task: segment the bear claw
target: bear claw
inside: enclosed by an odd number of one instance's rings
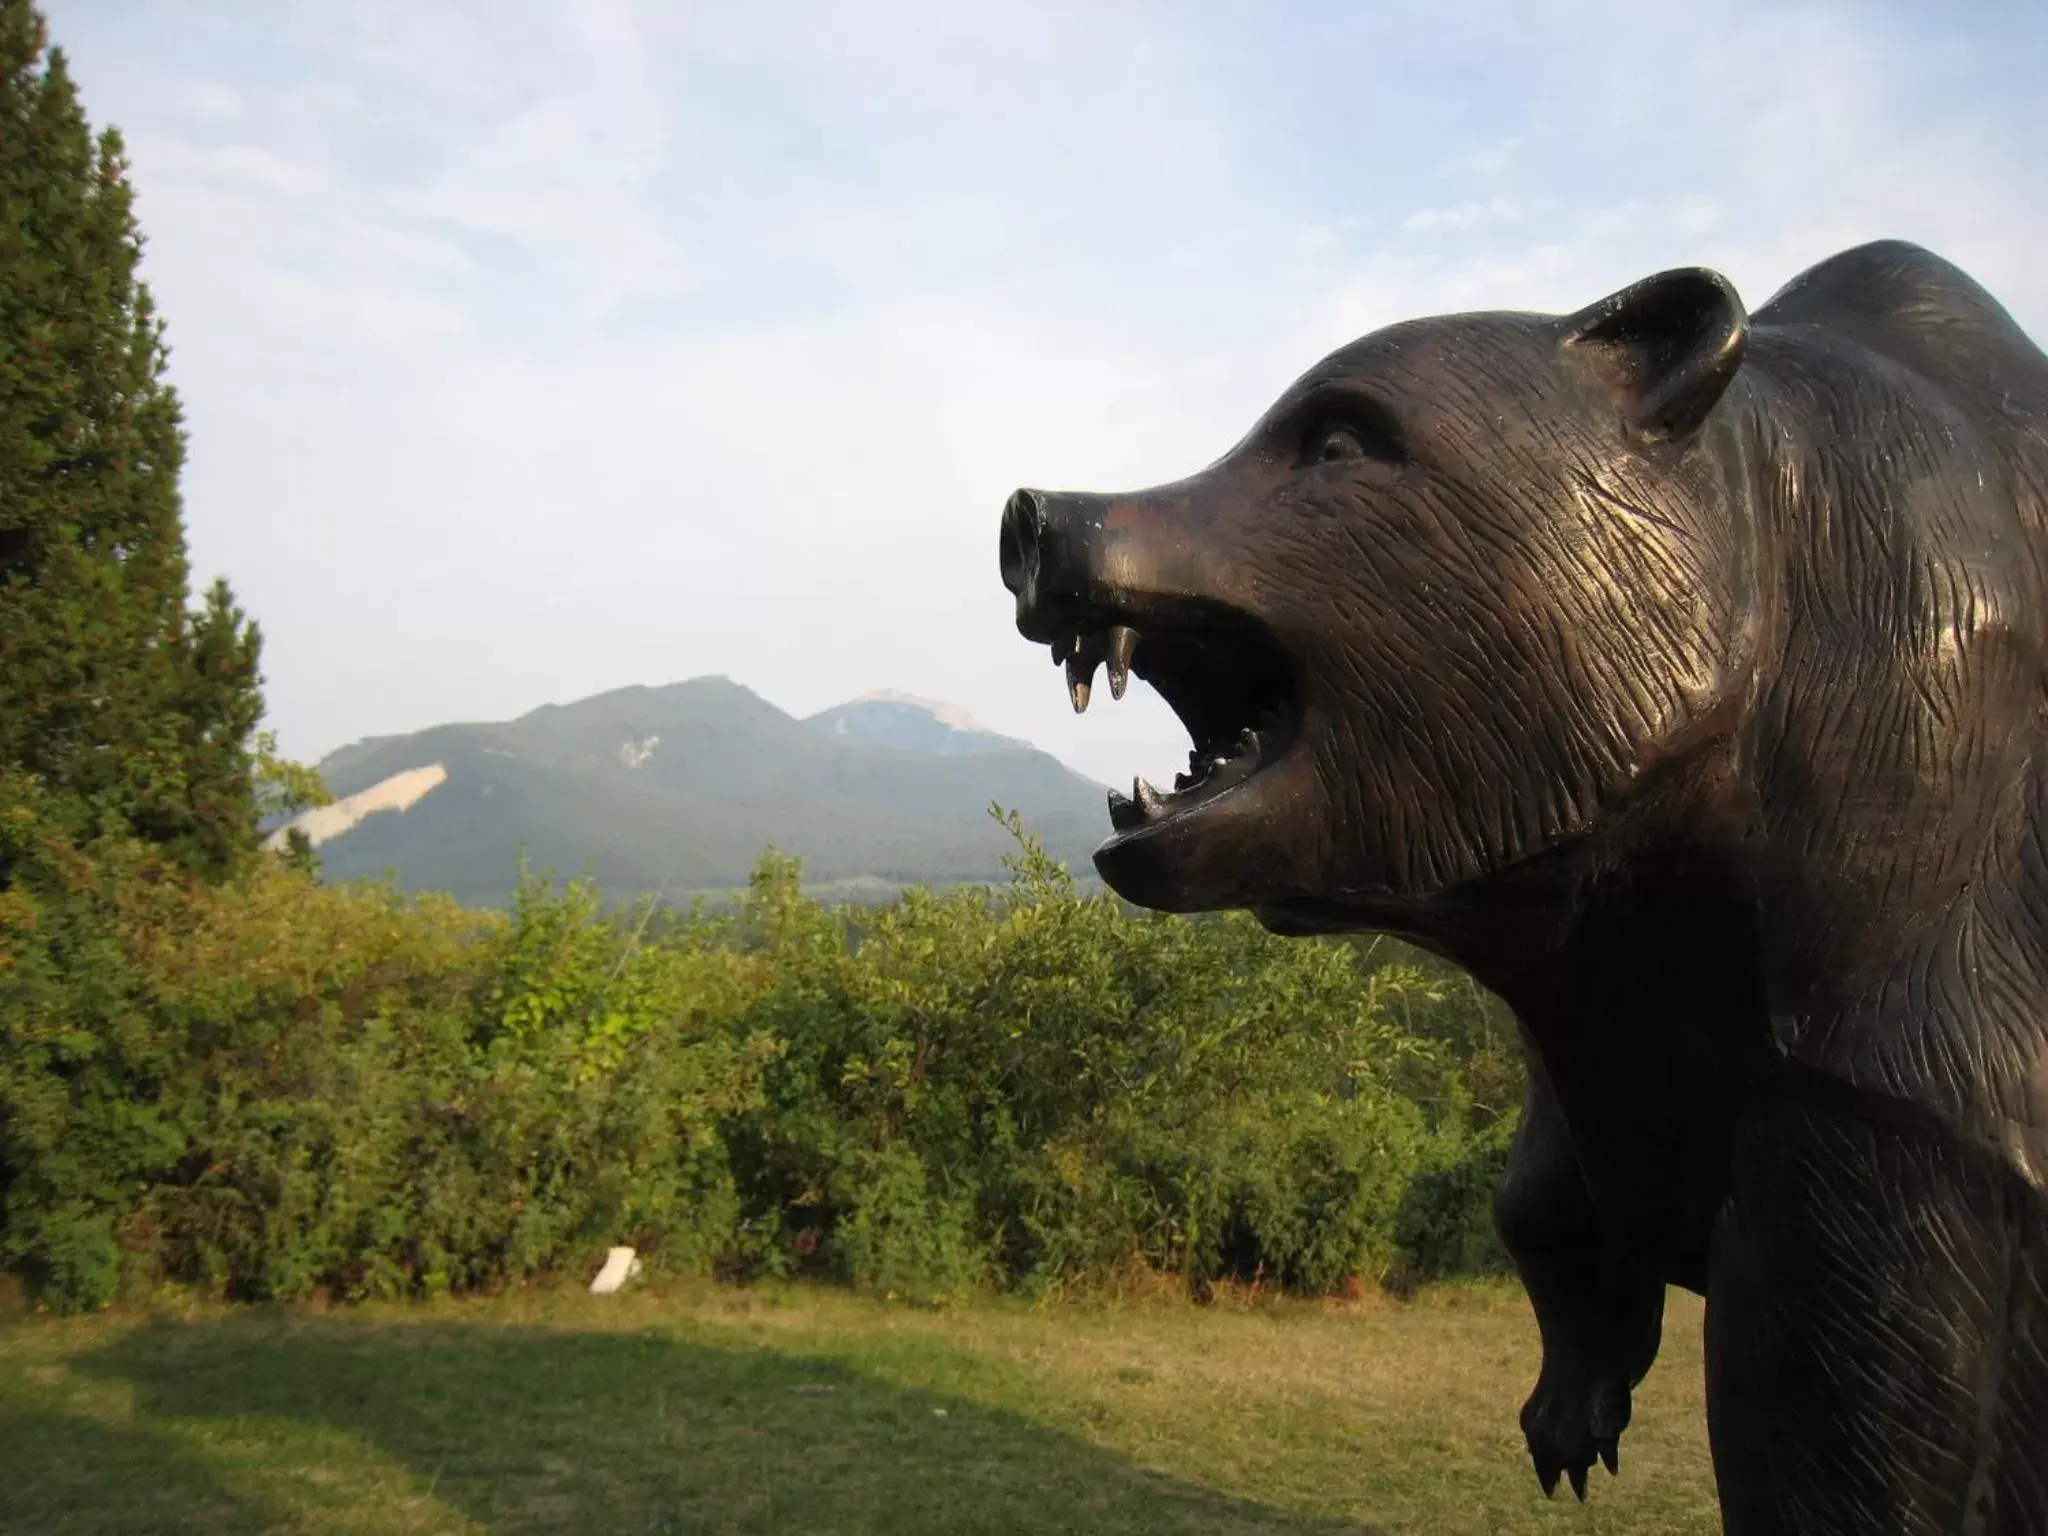
[[[1539,1483],[1545,1496],[1553,1497],[1561,1476],[1566,1479],[1580,1503],[1585,1501],[1590,1462],[1568,1464],[1532,1456]],[[1599,1446],[1598,1457],[1612,1475],[1618,1475],[1618,1455],[1612,1441]]]
[[[1524,1409],[1523,1428],[1538,1480],[1546,1497],[1553,1497],[1559,1481],[1566,1478],[1579,1501],[1585,1501],[1588,1475],[1596,1461],[1618,1477],[1620,1433],[1629,1419],[1627,1393],[1613,1381],[1598,1382],[1590,1388],[1569,1388],[1553,1379],[1542,1382]],[[1572,1413],[1567,1405],[1579,1407]]]

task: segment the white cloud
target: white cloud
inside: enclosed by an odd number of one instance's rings
[[[1409,215],[1402,223],[1403,230],[1416,233],[1440,230],[1464,232],[1517,221],[1525,216],[1523,205],[1518,200],[1507,197],[1497,197],[1481,202],[1468,202],[1450,207],[1421,209]]]

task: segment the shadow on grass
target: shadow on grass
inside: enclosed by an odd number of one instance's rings
[[[234,1440],[241,1476],[258,1468],[270,1528],[293,1525],[291,1489],[319,1471],[304,1464],[337,1431],[377,1461],[403,1470],[386,1512],[359,1506],[349,1530],[413,1524],[422,1488],[435,1506],[491,1531],[916,1532],[1283,1533],[1287,1536],[1365,1536],[1367,1528],[1274,1510],[1138,1467],[1078,1437],[1002,1408],[884,1382],[841,1363],[737,1345],[682,1342],[672,1336],[454,1324],[387,1324],[264,1317],[146,1326],[70,1363],[84,1377],[133,1389],[135,1427],[207,1442],[214,1432]],[[0,1420],[0,1448],[17,1476],[6,1502],[28,1511],[64,1497],[69,1531],[146,1529],[132,1491],[103,1469],[138,1449],[67,1438],[78,1421],[62,1419],[43,1432]],[[188,1460],[162,1471],[189,1482],[188,1504],[215,1503],[221,1518],[182,1529],[246,1529],[254,1513],[207,1489]]]
[[[203,1532],[239,1536],[275,1529],[275,1514],[242,1501],[217,1478],[202,1456],[164,1436],[0,1401],[0,1532],[52,1536],[119,1531],[140,1536],[176,1532]]]

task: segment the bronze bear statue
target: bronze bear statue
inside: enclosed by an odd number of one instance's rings
[[[1724,1527],[1732,1533],[2048,1533],[2048,359],[1987,291],[1919,246],[1883,240],[1813,265],[1753,313],[1715,271],[1666,270],[1571,314],[1459,313],[1391,325],[1337,351],[1297,380],[1225,456],[1190,478],[1126,495],[1015,492],[1002,514],[999,559],[1020,632],[1062,661],[1079,708],[1101,664],[1119,696],[1133,671],[1158,691],[1193,736],[1189,773],[1112,797],[1098,871],[1127,900],[1171,912],[1246,908],[1276,932],[1390,931],[1460,963],[1514,1010],[1529,1054],[1529,1090],[1494,1214],[1534,1306],[1544,1363],[1520,1419],[1543,1491],[1615,1461],[1632,1394],[1658,1352],[1667,1284],[1705,1296],[1708,1424]]]

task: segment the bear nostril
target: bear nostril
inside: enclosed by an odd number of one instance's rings
[[[1039,495],[1028,489],[1019,489],[1008,500],[1001,521],[999,560],[1004,587],[1018,598],[1024,597],[1035,579],[1038,570],[1043,513]]]

